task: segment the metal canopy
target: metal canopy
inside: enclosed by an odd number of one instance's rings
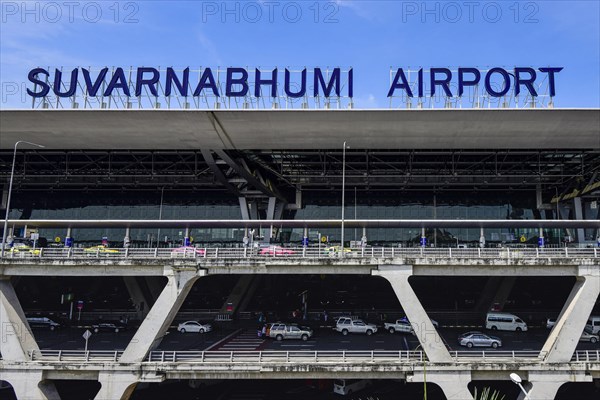
[[[333,220],[8,220],[9,226],[18,227],[57,228],[254,228],[271,226],[285,228],[341,228],[341,219]],[[441,220],[404,220],[390,219],[388,220],[344,220],[345,228],[464,228],[568,228],[600,228],[600,220]]]
[[[356,149],[600,149],[600,109],[387,109],[383,110],[6,110],[0,111],[0,148],[11,148],[18,139],[44,144],[49,149],[69,150],[116,149],[174,150],[183,149],[330,149],[340,147],[345,140]]]

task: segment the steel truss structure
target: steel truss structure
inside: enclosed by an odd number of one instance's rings
[[[276,197],[282,201],[293,202],[296,191],[306,193],[330,190],[340,191],[342,184],[342,148],[333,150],[169,150],[163,151],[117,150],[111,151],[89,150],[84,151],[24,150],[17,154],[15,172],[15,188],[19,191],[49,190],[56,191],[81,190],[140,190],[155,191],[165,187],[170,190],[223,192],[237,197],[262,198]],[[547,195],[566,193],[578,187],[582,187],[598,179],[600,170],[600,149],[581,150],[379,150],[347,149],[346,154],[346,189],[363,192],[374,191],[391,194],[409,192],[458,192],[535,191],[538,187]],[[0,151],[0,181],[8,182],[12,160],[12,151]]]

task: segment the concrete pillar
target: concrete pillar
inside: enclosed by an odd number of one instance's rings
[[[123,363],[143,361],[149,352],[158,346],[186,297],[193,285],[200,277],[205,276],[206,271],[202,270],[198,271],[195,269],[189,269],[173,270],[169,271],[168,282],[129,344],[125,350],[120,360]]]
[[[10,280],[10,277],[0,277],[0,353],[4,360],[13,361],[25,361],[29,359],[28,355],[28,351],[39,350],[39,349]]]
[[[523,378],[527,377],[527,380],[522,383],[523,387],[528,393],[529,400],[554,400],[560,387],[566,383],[571,382],[593,382],[593,377],[583,371],[571,371],[570,373],[560,372],[556,373],[551,370],[545,371],[532,371],[518,374]],[[525,400],[525,396],[521,391],[518,400]]]
[[[163,290],[164,286],[162,279],[164,279],[162,277],[152,276],[148,276],[144,279],[145,281],[147,286],[152,297],[152,303],[150,304],[153,304],[155,300],[159,297],[162,290]]]
[[[436,384],[442,389],[447,400],[473,400],[473,396],[468,389],[468,385],[471,380],[471,373],[468,371],[461,371],[449,372],[433,373],[428,371],[425,376],[421,375],[413,377],[413,382],[423,382],[426,377],[426,382]]]
[[[239,200],[241,215],[243,220],[248,220],[250,219],[248,205],[245,197],[239,197],[238,200]]]
[[[220,313],[229,313],[233,315],[238,312],[241,304],[244,298],[249,292],[249,290],[254,279],[254,275],[242,275],[227,298],[225,302],[220,310]]]
[[[499,286],[492,300],[490,307],[496,304],[498,304],[501,310],[503,309],[506,302],[514,286],[516,280],[516,276],[507,276],[502,278]]]
[[[506,276],[508,277],[489,277],[486,283],[475,307],[476,311],[486,312],[491,310],[494,305],[498,305],[502,310],[508,298],[516,280],[516,277]]]
[[[451,362],[452,359],[441,338],[435,328],[408,281],[409,278],[412,274],[412,266],[408,265],[380,265],[377,270],[372,271],[372,275],[383,277],[389,281],[401,305],[413,327],[415,334],[419,341],[430,362],[438,363]]]
[[[68,228],[67,229],[67,233],[65,239],[65,247],[71,247],[73,246],[72,231],[70,227]]]
[[[18,400],[60,400],[60,397],[53,382],[48,380],[43,380],[43,372],[22,370],[18,371],[4,371],[0,370],[0,380],[6,381],[11,384]]]
[[[269,197],[268,201],[266,219],[269,220],[273,220],[275,215],[275,211],[277,202],[277,198],[275,197]]]
[[[573,199],[574,205],[574,215],[576,220],[581,220],[585,219],[583,211],[581,199],[580,197],[577,197]],[[584,243],[585,239],[584,229],[582,228],[578,228],[577,230],[576,228],[577,236],[577,243]]]
[[[124,248],[128,248],[130,245],[130,228],[128,227],[127,226],[125,236],[123,242],[123,246]]]
[[[600,270],[595,266],[579,266],[579,275],[573,288],[554,326],[541,351],[540,356],[548,363],[556,363],[569,362],[572,357],[585,326],[600,293]]]
[[[135,374],[124,372],[100,372],[98,379],[101,385],[100,390],[95,397],[94,400],[128,400],[134,391],[139,379]]]
[[[141,320],[148,314],[153,299],[148,299],[141,287],[138,279],[142,279],[140,277],[130,276],[124,276],[123,278],[125,285],[132,300],[137,314],[137,318]]]

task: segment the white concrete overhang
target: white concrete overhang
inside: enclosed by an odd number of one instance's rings
[[[110,149],[174,150],[181,149],[260,149],[264,150],[325,149],[339,148],[345,140],[355,149],[600,149],[600,109],[417,109],[319,110],[73,110],[0,110],[0,149],[12,148],[16,141],[23,140],[43,144],[49,149],[69,150]]]

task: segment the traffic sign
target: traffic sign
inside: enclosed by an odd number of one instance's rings
[[[61,238],[57,236],[57,237],[54,238],[55,243],[59,243],[61,242]]]
[[[83,300],[82,302],[81,300],[77,302],[77,309],[81,311],[83,308]]]
[[[83,338],[87,341],[92,335],[93,334],[89,331],[91,330],[87,330],[82,334]]]

